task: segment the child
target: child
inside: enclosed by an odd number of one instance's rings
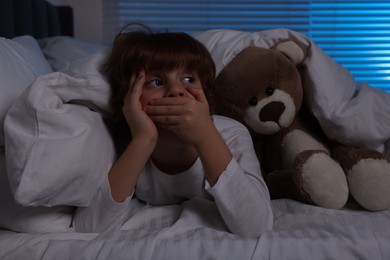
[[[114,219],[120,222],[125,220],[124,213],[131,206],[130,199],[134,196],[138,199],[154,205],[177,204],[195,197],[203,197],[214,201],[226,225],[232,233],[245,237],[259,237],[262,232],[271,228],[273,219],[268,191],[262,177],[249,133],[243,125],[231,119],[210,114],[209,101],[212,97],[210,88],[215,75],[215,66],[211,57],[206,48],[199,42],[187,34],[170,32],[158,32],[144,31],[121,32],[115,39],[112,50],[103,67],[112,88],[112,97],[111,102],[117,124],[115,137],[124,147],[117,161],[108,174],[108,182],[100,188],[90,206],[77,211],[74,222],[76,230],[93,231],[101,230],[110,225]]]

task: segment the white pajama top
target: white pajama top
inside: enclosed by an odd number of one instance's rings
[[[97,191],[89,206],[77,210],[74,219],[74,225],[77,231],[84,232],[98,232],[114,226],[120,226],[125,221],[131,221],[132,205],[140,200],[153,205],[161,205],[178,204],[196,198],[209,200],[214,202],[229,232],[245,237],[258,237],[263,232],[272,228],[273,216],[270,204],[269,192],[261,175],[260,166],[253,147],[253,143],[248,130],[241,123],[229,118],[214,115],[213,119],[215,126],[228,146],[233,156],[226,168],[219,177],[217,183],[211,188],[206,180],[202,164],[199,157],[188,170],[174,175],[169,175],[161,171],[149,160],[139,178],[134,193],[123,202],[119,203],[113,201],[107,179]]]

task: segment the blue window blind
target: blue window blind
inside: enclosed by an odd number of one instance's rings
[[[390,92],[390,3],[386,1],[346,0],[249,0],[245,1],[227,0],[202,0],[194,1],[172,0],[161,1],[155,0],[146,1],[142,0],[104,0],[103,4],[104,12],[104,43],[110,43],[114,35],[127,23],[136,22],[144,23],[153,28],[192,33],[211,29],[226,28],[253,32],[261,30],[276,28],[288,28],[306,34],[339,63],[346,67],[355,77],[357,81],[367,82],[371,85]]]
[[[357,81],[367,82],[374,86],[390,92],[390,1],[384,1],[341,0],[326,1],[312,0],[310,16],[310,28],[308,36],[338,62],[348,69],[355,77]]]
[[[302,32],[308,32],[310,17],[309,10],[310,6],[306,0],[279,0],[259,1],[254,0],[244,1],[222,0],[203,0],[193,1],[173,0],[161,1],[157,0],[141,1],[143,0],[135,1],[130,0],[124,1],[114,0],[110,0],[105,3],[104,9],[109,13],[106,24],[109,24],[105,33],[105,39],[109,41],[112,37],[112,32],[116,31],[124,25],[130,22],[140,22],[148,25],[153,28],[168,29],[174,31],[184,31],[191,34],[195,32],[204,31],[209,29],[222,28],[250,31],[255,31],[272,28],[287,27],[294,30]]]

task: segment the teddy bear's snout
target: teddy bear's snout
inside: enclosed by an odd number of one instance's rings
[[[264,122],[271,121],[278,123],[279,123],[279,120],[282,114],[285,110],[285,105],[281,102],[277,101],[273,101],[269,103],[262,108],[259,114],[259,117],[260,121]]]

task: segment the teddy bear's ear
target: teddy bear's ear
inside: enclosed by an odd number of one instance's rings
[[[273,46],[273,50],[274,49],[281,52],[297,65],[303,62],[307,55],[307,53],[305,47],[300,43],[294,40],[290,39],[279,42]]]

